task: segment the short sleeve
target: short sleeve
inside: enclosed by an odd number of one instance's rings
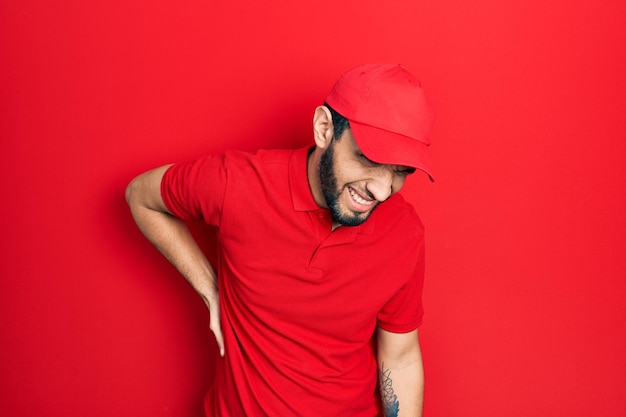
[[[219,226],[221,219],[221,214],[228,178],[223,155],[210,155],[197,160],[172,165],[165,173],[161,183],[161,196],[168,210],[175,216],[184,220],[202,220],[211,225]]]
[[[407,281],[385,305],[378,314],[377,319],[378,326],[390,332],[397,333],[406,333],[417,329],[422,323],[424,312],[422,300],[422,296],[424,279],[424,241],[420,236],[420,241],[412,257],[414,264],[413,273]]]

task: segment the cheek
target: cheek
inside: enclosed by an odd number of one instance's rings
[[[341,167],[336,167],[335,173],[338,185],[344,185],[361,181],[368,178],[367,173],[357,167],[348,165],[345,165]]]
[[[392,183],[392,188],[393,192],[398,192],[403,186],[406,180],[406,176],[399,175],[395,175],[393,180]]]

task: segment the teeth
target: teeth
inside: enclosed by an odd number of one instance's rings
[[[372,200],[366,200],[361,197],[351,188],[349,188],[349,190],[350,194],[355,201],[360,204],[365,205],[369,205],[373,204],[374,201]]]

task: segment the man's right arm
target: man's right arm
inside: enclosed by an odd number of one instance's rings
[[[215,271],[193,238],[184,222],[170,214],[161,196],[161,182],[164,174],[170,165],[166,165],[144,173],[133,179],[126,189],[126,199],[130,207],[134,219],[139,228],[146,237],[177,269],[200,295],[210,311],[210,327],[216,338],[221,357],[224,355],[224,345],[220,322],[217,277]]]

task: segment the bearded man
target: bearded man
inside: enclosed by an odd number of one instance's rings
[[[399,193],[409,175],[420,169],[432,179],[428,151],[433,114],[420,82],[401,64],[365,64],[346,72],[334,85],[322,106],[315,109],[313,123],[314,146],[295,150],[264,150],[253,153],[233,151],[154,169],[135,178],[126,189],[127,200],[139,228],[188,281],[206,303],[219,351],[215,380],[205,399],[206,416],[421,416],[423,396],[423,368],[417,330],[423,320],[422,295],[424,272],[424,229],[413,207]],[[211,265],[190,234],[184,221],[201,219],[218,230],[218,265]]]

